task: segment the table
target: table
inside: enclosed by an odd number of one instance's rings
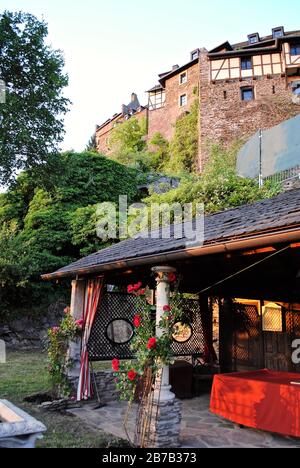
[[[300,374],[287,373],[283,372],[275,372],[267,370],[249,372],[221,375],[216,375],[214,379],[211,397],[211,403],[210,408],[212,413],[236,423],[251,428],[253,428],[288,436],[300,437],[300,386],[292,385],[291,382],[296,381],[300,382]]]

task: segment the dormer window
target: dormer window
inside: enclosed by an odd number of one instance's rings
[[[274,28],[272,31],[273,38],[276,39],[284,36],[285,35],[284,31],[284,27],[276,27],[278,28]]]
[[[197,49],[191,52],[191,61],[193,61],[199,58],[199,49]]]
[[[252,45],[257,43],[260,42],[260,38],[258,33],[254,33],[256,34],[252,34],[248,36],[248,39],[249,45]]]

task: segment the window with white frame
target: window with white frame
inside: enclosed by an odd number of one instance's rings
[[[188,77],[187,72],[182,73],[180,75],[180,79],[179,77],[180,84],[186,84],[188,80]]]
[[[241,97],[242,101],[251,101],[255,99],[254,87],[242,87],[241,90]]]
[[[188,102],[187,95],[188,94],[183,94],[182,96],[181,94],[179,101],[180,107],[182,107],[186,106]]]

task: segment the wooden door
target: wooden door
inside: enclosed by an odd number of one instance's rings
[[[265,363],[265,367],[270,370],[287,372],[288,371],[293,372],[293,366],[291,356],[291,340],[290,336],[286,333],[270,332],[263,332],[264,349]]]
[[[264,367],[264,351],[262,337],[261,319],[257,307],[253,305],[249,305],[237,304],[243,312],[245,323],[245,327],[235,327],[234,336],[233,356],[234,362],[234,367],[236,371],[240,372],[248,370],[260,369]]]

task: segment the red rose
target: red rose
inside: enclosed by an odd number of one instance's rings
[[[130,294],[134,291],[134,287],[131,285],[130,284],[127,288],[127,292]]]
[[[135,327],[138,328],[141,326],[141,316],[139,315],[135,315],[133,322]]]
[[[141,289],[142,285],[142,284],[143,283],[139,282],[133,286],[135,292],[139,291]]]
[[[140,296],[142,296],[146,294],[146,289],[140,289],[137,294]]]
[[[177,277],[176,276],[174,273],[169,273],[168,278],[170,283],[172,283],[176,282]]]
[[[166,312],[170,312],[172,310],[170,306],[169,305],[165,305],[163,308],[163,311]]]
[[[156,348],[157,343],[157,339],[155,338],[150,338],[148,342],[147,349],[151,350]]]
[[[84,321],[85,320],[82,319],[78,320],[75,322],[77,326],[77,327],[82,328],[83,328],[84,322]]]
[[[133,382],[136,378],[137,377],[137,373],[133,370],[130,370],[128,373],[128,379]]]
[[[115,372],[119,372],[120,368],[120,361],[118,359],[114,359],[112,362],[112,368]]]

